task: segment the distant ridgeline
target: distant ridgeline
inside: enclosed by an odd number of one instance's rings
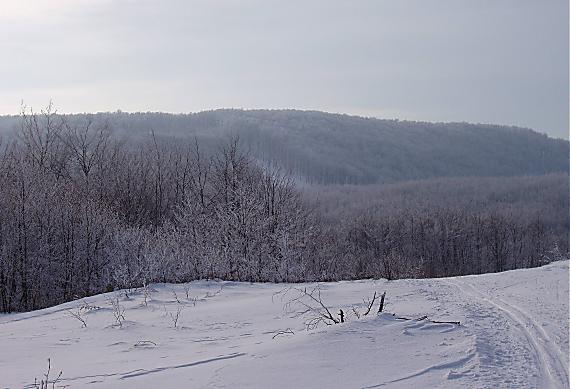
[[[499,177],[537,175],[552,173],[568,172],[569,143],[565,140],[555,139],[528,129],[502,126],[461,123],[432,123],[373,119],[311,111],[281,110],[216,110],[193,114],[137,113],[132,114],[119,112],[68,116],[69,121],[84,122],[87,115],[100,124],[106,124],[111,131],[121,136],[148,138],[151,131],[164,142],[171,138],[197,138],[204,150],[214,151],[221,142],[232,136],[239,136],[241,148],[264,165],[277,166],[294,175],[301,182],[315,184],[378,184],[441,177]],[[19,126],[19,117],[0,117],[0,132]]]

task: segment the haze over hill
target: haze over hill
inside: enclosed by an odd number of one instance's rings
[[[93,119],[94,124],[131,139],[150,140],[149,134],[152,130],[160,139],[196,137],[204,149],[213,150],[223,141],[232,136],[238,136],[243,147],[262,164],[277,166],[291,172],[303,182],[325,184],[377,184],[442,177],[470,177],[474,176],[497,177],[536,175],[551,173],[568,172],[568,141],[549,137],[529,129],[493,125],[460,123],[434,123],[376,119],[312,111],[282,110],[234,110],[224,109],[190,114],[142,113],[103,113],[68,116],[68,120],[80,126]],[[0,117],[0,131],[4,132],[18,127],[18,117]]]

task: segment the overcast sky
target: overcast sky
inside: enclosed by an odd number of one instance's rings
[[[172,0],[149,1],[105,0],[0,0],[0,114],[18,114],[21,102],[38,109],[52,100],[60,112],[133,111],[191,112],[225,107],[246,108],[288,108],[311,109],[388,118],[435,121],[462,121],[522,125],[559,137],[568,138],[568,0],[449,0],[291,1],[250,0],[202,1]]]

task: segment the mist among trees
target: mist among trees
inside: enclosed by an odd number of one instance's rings
[[[41,308],[88,295],[155,282],[177,282],[217,278],[241,281],[296,282],[380,277],[431,277],[488,272],[535,266],[564,257],[568,251],[567,186],[567,142],[551,139],[531,131],[458,124],[403,123],[297,111],[223,111],[186,116],[155,114],[58,115],[49,109],[39,114],[27,112],[18,119],[18,131],[4,136],[0,157],[0,312],[8,312]],[[329,185],[337,183],[378,184],[424,179],[387,185]],[[478,176],[500,176],[504,178],[482,178]]]
[[[291,174],[301,184],[381,184],[442,177],[506,177],[568,172],[568,141],[555,139],[528,129],[491,125],[480,125],[464,123],[431,123],[376,119],[309,111],[283,110],[217,110],[193,114],[137,113],[108,113],[68,115],[65,120],[71,125],[80,127],[90,120],[110,129],[116,138],[121,138],[130,143],[147,142],[152,131],[158,139],[175,143],[182,139],[198,139],[202,152],[215,153],[221,141],[239,136],[241,150],[261,164],[276,166]],[[0,117],[0,134],[20,131],[20,117]]]

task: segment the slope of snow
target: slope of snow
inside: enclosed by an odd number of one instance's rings
[[[199,281],[187,284],[188,299],[183,285],[153,284],[147,306],[142,291],[122,292],[100,295],[38,311],[0,316],[0,388],[33,388],[34,378],[42,379],[50,357],[53,377],[63,371],[55,387],[86,388],[195,388],[284,387],[332,388],[433,387],[448,388],[515,387],[568,388],[569,329],[568,294],[569,261],[563,261],[540,268],[485,275],[437,279],[387,281],[373,280],[321,284],[321,298],[335,315],[341,307],[348,317],[345,323],[307,330],[305,324],[312,314],[298,315],[303,306],[287,304],[296,291],[283,292],[286,285]],[[372,297],[374,291],[387,293],[385,314],[376,315],[377,304],[369,316],[357,318],[351,308],[364,312],[363,299]],[[116,326],[109,299],[119,295],[125,319],[122,327]],[[87,328],[68,313],[86,304],[92,308],[83,312]],[[460,321],[461,325],[432,322],[428,320],[401,320],[397,317],[420,318],[425,315],[435,321]],[[174,328],[174,319],[180,308],[179,320]],[[311,285],[296,285],[310,290]]]

